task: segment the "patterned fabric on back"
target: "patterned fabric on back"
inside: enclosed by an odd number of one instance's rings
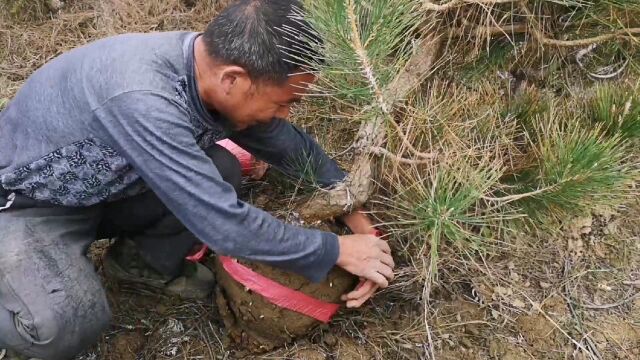
[[[91,138],[76,142],[54,151],[40,159],[2,176],[0,182],[6,190],[16,191],[37,200],[49,201],[55,204],[69,206],[90,206],[106,200],[110,201],[140,193],[146,190],[145,185],[124,158],[111,148],[95,139]]]
[[[143,181],[126,160],[112,148],[93,138],[88,138],[60,148],[37,160],[1,177],[0,184],[6,190],[18,192],[37,200],[49,201],[55,204],[67,206],[90,206],[105,201],[112,201],[133,196],[148,190]],[[204,124],[196,114],[190,113],[190,119],[198,145],[204,150],[226,137],[224,128],[217,124]],[[187,77],[182,77],[175,83],[176,99],[187,108]]]

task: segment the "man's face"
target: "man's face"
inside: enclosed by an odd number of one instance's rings
[[[265,82],[253,82],[247,78],[236,80],[238,81],[227,94],[224,106],[218,109],[226,118],[230,120],[237,131],[261,123],[269,123],[274,117],[288,119],[292,105],[300,101],[309,90],[309,86],[315,79],[314,75],[306,73],[290,75],[285,84],[273,84]],[[242,83],[248,81],[250,84]]]

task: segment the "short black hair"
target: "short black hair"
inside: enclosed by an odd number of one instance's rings
[[[288,76],[302,68],[311,68],[321,60],[320,48],[322,41],[310,24],[305,19],[301,2],[296,0],[237,0],[227,7],[209,24],[203,35],[204,43],[208,53],[211,57],[226,64],[242,66],[253,80],[265,80],[277,83],[284,83]]]

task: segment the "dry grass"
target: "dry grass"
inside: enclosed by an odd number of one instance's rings
[[[71,0],[66,2],[64,7],[57,13],[31,21],[19,21],[11,18],[10,14],[0,12],[0,79],[0,99],[10,99],[30,74],[45,63],[63,52],[102,37],[128,32],[140,32],[180,30],[201,31],[215,14],[222,4],[208,0],[195,2],[195,5],[187,6],[187,1],[177,0],[155,0],[142,2],[130,0],[89,1]]]

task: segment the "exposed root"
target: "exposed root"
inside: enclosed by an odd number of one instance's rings
[[[526,16],[529,22],[533,26],[530,26],[530,31],[533,36],[540,44],[564,47],[578,47],[582,46],[584,47],[620,38],[627,39],[635,39],[634,35],[640,35],[640,28],[633,28],[621,29],[610,33],[588,38],[571,40],[559,40],[546,37],[535,23],[534,16],[528,8],[525,2],[521,1],[518,6]]]
[[[611,79],[616,77],[622,73],[630,63],[630,59],[628,58],[621,63],[614,65],[612,64],[605,67],[601,68],[596,72],[592,72],[587,70],[582,60],[583,58],[597,48],[598,44],[591,44],[590,46],[577,52],[575,59],[578,66],[586,72],[588,76],[597,79]],[[615,69],[616,65],[619,68]]]

